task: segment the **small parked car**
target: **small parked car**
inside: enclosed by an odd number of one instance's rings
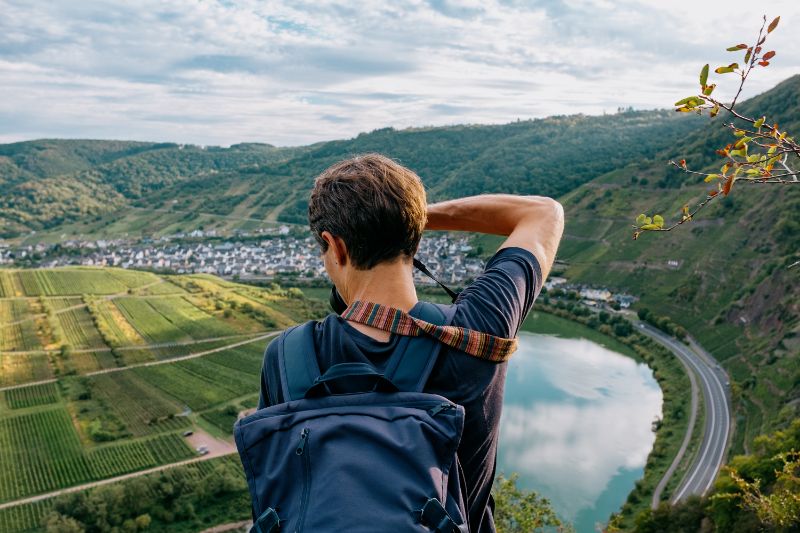
[[[188,430],[183,433],[183,434],[184,437],[188,437],[194,434],[192,430]]]

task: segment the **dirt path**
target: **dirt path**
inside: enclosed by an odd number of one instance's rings
[[[259,336],[235,343],[212,349],[183,356],[156,361],[145,362],[127,366],[110,368],[86,373],[81,375],[88,376],[112,373],[127,370],[132,368],[154,366],[192,359],[215,353],[262,340],[277,335],[280,331],[274,331]]]
[[[140,367],[161,365],[196,358],[267,339],[280,333],[280,331],[272,331],[238,342],[215,348],[178,357],[165,359],[156,361],[151,361],[124,366],[105,369],[82,374],[82,376],[89,376],[122,371]],[[58,377],[49,379],[23,383],[22,384],[0,387],[0,392],[15,389],[54,382],[58,381]],[[146,349],[146,346],[141,347]]]
[[[222,524],[206,529],[199,533],[224,533],[232,531],[248,531],[252,525],[252,520],[248,520],[244,521],[236,522],[234,523]]]
[[[259,331],[257,332],[247,333],[183,341],[123,346],[114,348],[107,347],[88,348],[72,349],[69,353],[86,353],[118,351],[127,351],[185,346],[232,339],[251,337],[263,334],[270,333],[267,331]],[[50,350],[3,351],[3,353],[14,355],[38,355],[52,353],[59,353],[60,350],[54,349]]]

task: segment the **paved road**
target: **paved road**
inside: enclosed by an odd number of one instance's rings
[[[647,324],[640,323],[637,327],[642,332],[650,336],[673,351],[692,372],[696,378],[703,396],[705,412],[705,419],[701,444],[695,458],[671,497],[670,503],[676,503],[694,494],[703,495],[710,489],[725,458],[731,433],[731,414],[728,376],[709,354],[694,342],[690,342],[691,348]]]

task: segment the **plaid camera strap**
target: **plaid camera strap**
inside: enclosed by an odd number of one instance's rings
[[[516,350],[518,342],[516,338],[511,339],[498,337],[477,331],[455,326],[442,326],[433,324],[411,316],[399,309],[369,302],[355,301],[341,315],[343,319],[371,326],[386,331],[405,336],[420,336],[424,334],[429,334],[444,344],[478,358],[496,362],[507,361]]]

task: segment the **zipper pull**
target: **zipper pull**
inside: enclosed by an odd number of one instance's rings
[[[304,449],[308,438],[309,430],[308,428],[304,428],[301,432],[300,437],[300,441],[295,451],[296,455],[301,455],[304,453]]]
[[[447,402],[443,402],[428,411],[429,415],[433,417],[440,413],[440,412],[452,409],[455,409],[456,406],[454,404]]]

